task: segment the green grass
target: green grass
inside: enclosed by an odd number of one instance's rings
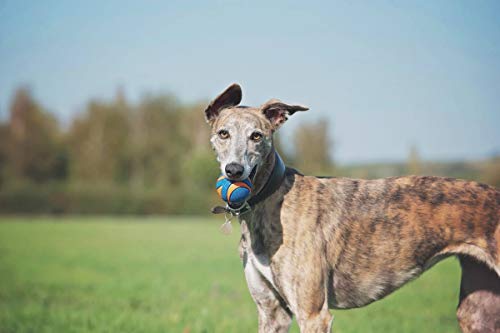
[[[217,230],[222,220],[175,218],[0,218],[0,332],[256,332],[257,322],[256,310],[247,290],[237,250],[239,229],[237,225],[231,237],[223,235]],[[334,332],[459,332],[455,317],[459,285],[459,266],[454,258],[439,264],[417,280],[383,300],[362,309],[335,311]],[[291,332],[299,332],[295,323]]]

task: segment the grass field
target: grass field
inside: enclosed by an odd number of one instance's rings
[[[239,228],[237,224],[231,236],[222,235],[218,230],[221,220],[187,218],[0,218],[0,332],[256,332],[257,322],[256,310],[247,290],[237,250]],[[436,266],[417,280],[383,300],[362,309],[335,311],[334,332],[459,332],[455,317],[459,286],[459,268],[456,259],[449,259]],[[295,322],[291,332],[299,332]]]

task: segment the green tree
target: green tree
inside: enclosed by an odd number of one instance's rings
[[[62,135],[59,129],[56,119],[43,108],[33,97],[28,89],[24,88],[19,88],[15,94],[10,109],[10,117],[8,125],[8,133],[3,134],[6,138],[5,154],[8,160],[7,165],[9,172],[13,177],[41,183],[53,179],[63,179],[66,175],[66,163],[65,151],[63,146]]]
[[[0,189],[5,181],[7,169],[8,157],[8,146],[10,138],[9,135],[9,129],[7,125],[8,124],[1,124],[0,122]]]
[[[132,144],[133,150],[131,155],[133,168],[131,175],[136,186],[145,186],[149,188],[175,188],[181,185],[182,179],[182,164],[186,150],[189,145],[189,139],[183,134],[182,123],[182,111],[176,99],[171,96],[161,96],[155,97],[149,96],[144,98],[133,114],[132,137]]]
[[[331,154],[333,142],[329,134],[329,130],[328,121],[325,119],[319,119],[318,121],[309,123],[304,123],[297,128],[294,133],[294,146],[295,150],[294,157],[295,164],[301,172],[308,174],[331,174],[334,168],[333,161]]]
[[[118,100],[108,103],[94,101],[89,103],[84,113],[73,121],[68,138],[71,161],[70,171],[72,179],[77,182],[93,183],[91,182],[117,183],[124,182],[126,177],[127,169],[126,152],[128,148],[129,134],[128,108],[125,102]]]

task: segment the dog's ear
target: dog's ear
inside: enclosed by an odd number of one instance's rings
[[[309,108],[299,105],[289,105],[282,102],[276,99],[272,99],[264,104],[261,108],[262,112],[271,123],[273,127],[273,130],[277,130],[288,118],[291,115],[298,111],[307,111]]]
[[[238,105],[241,101],[242,97],[242,92],[241,88],[238,84],[234,83],[212,101],[208,106],[205,111],[205,118],[208,123],[212,124],[215,119],[219,114],[222,109]]]

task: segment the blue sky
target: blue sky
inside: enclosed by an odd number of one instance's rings
[[[239,82],[243,88],[245,105],[257,105],[272,97],[308,105],[311,111],[294,115],[283,128],[285,139],[289,140],[294,128],[301,122],[327,118],[335,141],[333,152],[339,162],[405,160],[411,145],[417,145],[422,158],[443,160],[482,158],[500,150],[500,1],[431,1],[403,2],[399,1],[257,2],[224,1],[206,2],[139,1],[135,2],[113,1],[0,1],[0,115],[6,116],[13,91],[21,84],[29,85],[41,103],[66,121],[79,112],[90,98],[110,98],[121,85],[131,101],[137,101],[146,92],[173,92],[186,102],[212,98],[232,82]]]

